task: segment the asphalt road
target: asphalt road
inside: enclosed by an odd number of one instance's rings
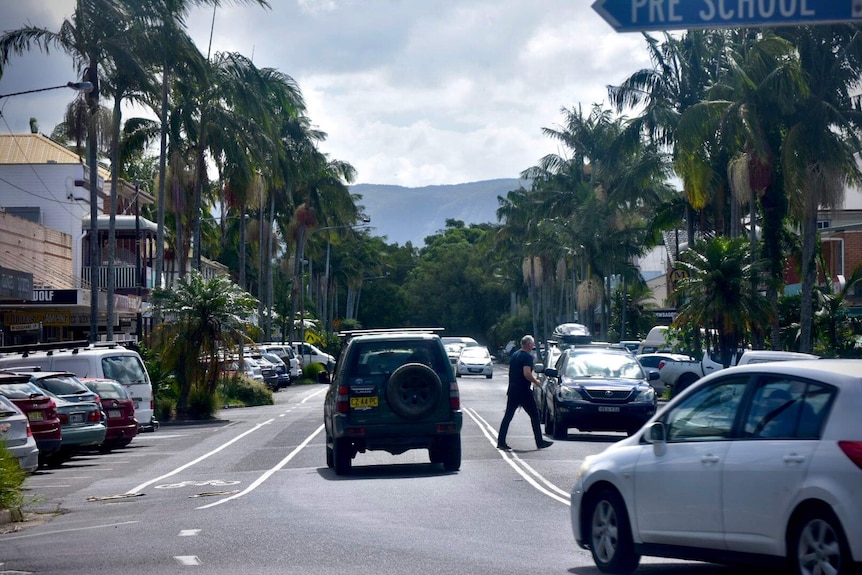
[[[463,461],[460,472],[448,473],[428,462],[426,451],[412,451],[395,457],[384,452],[358,454],[350,477],[339,477],[326,467],[322,415],[324,385],[297,386],[277,393],[275,406],[224,410],[219,425],[163,426],[158,432],[139,435],[128,448],[105,454],[81,454],[57,469],[40,470],[26,481],[27,495],[35,518],[0,535],[0,573],[64,574],[131,573],[138,575],[199,572],[210,574],[456,574],[460,575],[541,574],[597,575],[589,554],[574,545],[569,518],[569,494],[580,459],[622,438],[622,434],[578,434],[572,430],[568,438],[543,451],[535,450],[527,415],[517,412],[508,437],[513,452],[496,451],[496,431],[505,406],[506,370],[502,366],[492,379],[459,378],[465,422],[462,435]],[[638,572],[654,574],[731,574],[733,569],[697,563],[645,558]]]

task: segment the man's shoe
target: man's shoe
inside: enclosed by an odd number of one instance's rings
[[[504,443],[500,444],[498,443],[496,447],[501,450],[508,451],[512,450],[511,449],[511,447]]]
[[[551,446],[553,443],[552,441],[542,440],[537,444],[537,448],[539,449],[543,449]]]

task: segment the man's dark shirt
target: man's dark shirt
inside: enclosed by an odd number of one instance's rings
[[[531,369],[534,364],[534,357],[529,353],[520,348],[510,357],[509,376],[509,382],[507,394],[511,396],[514,395],[522,397],[531,393],[531,382],[523,376],[523,367],[528,365]]]

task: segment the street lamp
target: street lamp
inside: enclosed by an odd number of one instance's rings
[[[5,94],[0,95],[0,98],[10,97],[15,96],[40,92],[64,88],[69,88],[81,92],[87,93],[93,90],[93,86],[91,82],[72,82],[70,81],[63,85],[49,87],[22,91]]]

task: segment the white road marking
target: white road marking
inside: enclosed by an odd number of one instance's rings
[[[152,484],[177,474],[186,469],[198,463],[223,450],[244,437],[256,431],[275,420],[271,419],[261,423],[237,436],[213,450],[184,465],[181,466],[170,472],[151,480],[141,484],[126,493],[134,494],[142,490]]]
[[[203,564],[197,556],[176,556],[174,557],[177,561],[177,562],[184,566],[198,566]]]
[[[231,500],[241,497],[251,492],[264,482],[277,471],[282,468],[297,454],[303,449],[324,429],[324,425],[320,425],[317,429],[281,461],[275,466],[262,475],[247,488],[241,492],[210,504],[199,507],[196,509],[205,509],[219,505]]]
[[[182,537],[197,536],[201,531],[201,529],[189,529],[185,530],[181,530],[178,535],[178,536]]]
[[[502,458],[527,482],[540,492],[557,501],[569,506],[571,505],[570,496],[566,491],[558,487],[546,479],[515,453],[498,450]],[[496,446],[497,431],[474,410],[466,407],[465,412],[477,423],[483,433],[492,445]]]
[[[83,531],[106,528],[114,528],[119,526],[135,524],[139,523],[139,521],[125,521],[127,522],[99,525],[79,528],[59,530],[38,533],[26,534],[15,536],[4,536],[2,540],[12,540],[37,537],[56,534]]]

